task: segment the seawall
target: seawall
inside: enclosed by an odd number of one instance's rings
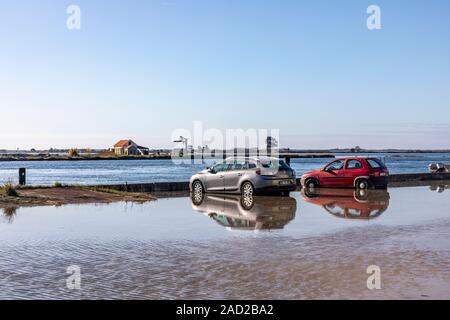
[[[189,182],[163,182],[147,183],[125,184],[99,185],[95,187],[115,190],[133,192],[144,192],[148,193],[167,192],[172,192],[189,191]],[[450,173],[415,173],[411,174],[393,174],[389,176],[389,186],[392,187],[416,186],[427,185],[434,183],[445,182],[450,182]],[[300,186],[300,179],[297,177],[297,185]]]

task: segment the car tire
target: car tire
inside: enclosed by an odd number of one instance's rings
[[[244,196],[253,196],[255,192],[255,189],[252,183],[248,181],[247,181],[243,183],[241,187],[241,195]]]
[[[365,190],[369,189],[370,186],[368,180],[366,179],[358,179],[356,182],[356,188],[361,190]]]
[[[318,187],[319,185],[316,179],[312,178],[305,180],[305,182],[304,187],[308,189],[313,189]]]
[[[205,191],[202,183],[198,180],[197,180],[192,183],[192,192],[195,193],[202,193],[202,195]]]

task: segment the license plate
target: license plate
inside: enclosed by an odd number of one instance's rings
[[[280,181],[279,184],[282,185],[288,185],[292,184],[291,181],[292,180],[282,180],[284,181]]]

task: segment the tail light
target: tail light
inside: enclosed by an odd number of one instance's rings
[[[388,173],[390,172],[386,171],[382,170],[384,171],[375,171],[370,173],[370,176],[379,177],[381,176],[382,177],[388,176],[390,174]]]
[[[259,168],[257,169],[255,170],[257,171],[255,171],[257,175],[261,175],[261,169]]]

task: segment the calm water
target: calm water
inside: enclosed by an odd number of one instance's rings
[[[50,185],[56,182],[71,184],[103,184],[169,181],[188,181],[191,175],[205,168],[206,165],[177,165],[168,160],[146,160],[122,161],[80,161],[16,162],[0,162],[0,184],[9,180],[17,182],[18,176],[18,168],[23,167],[27,168],[27,184]],[[436,162],[450,163],[450,153],[443,154],[402,154],[388,155],[380,154],[372,156],[384,157],[391,173],[410,173],[427,172],[429,163]],[[332,159],[293,159],[291,165],[297,172],[298,176],[307,171],[320,168]],[[346,154],[339,154],[336,156],[346,156]]]
[[[145,299],[178,298],[197,299],[220,298],[235,299],[371,298],[450,298],[450,191],[446,185],[435,191],[427,187],[401,188],[356,195],[353,190],[323,191],[313,194],[292,193],[290,197],[244,199],[234,196],[220,196],[170,198],[140,205],[125,203],[8,209],[0,218],[0,299],[25,298],[64,299],[68,298]],[[366,289],[368,265],[379,265],[382,273],[382,289],[373,291]],[[71,290],[66,287],[66,270],[71,264],[81,267],[81,290]]]

